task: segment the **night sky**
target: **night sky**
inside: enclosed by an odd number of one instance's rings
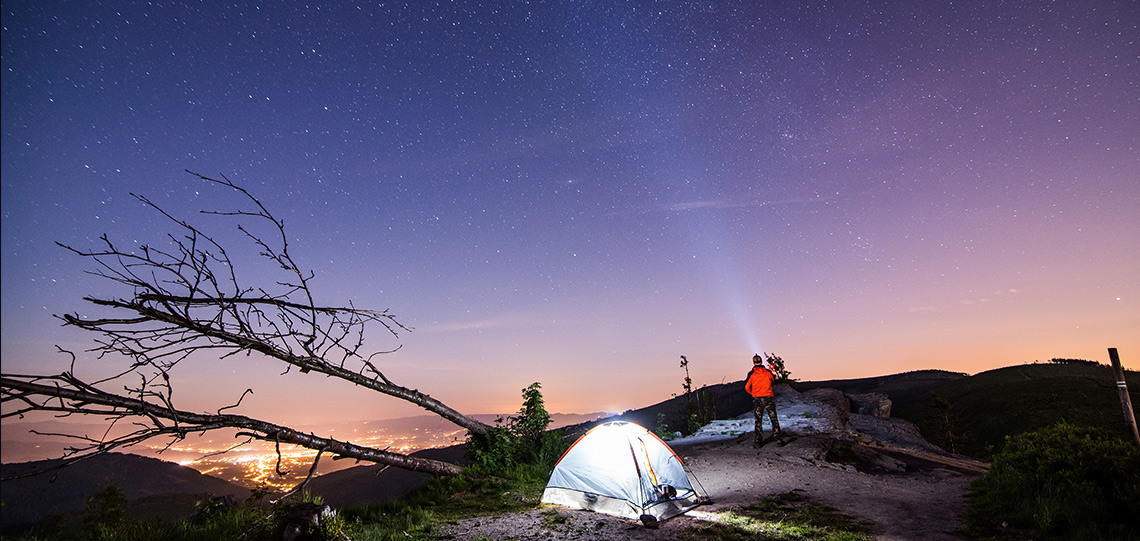
[[[53,243],[95,248],[102,233],[125,245],[161,243],[173,226],[129,195],[144,194],[176,216],[216,229],[241,246],[234,222],[196,210],[232,210],[226,193],[183,172],[226,176],[255,193],[285,222],[296,259],[315,271],[319,302],[389,310],[413,330],[394,338],[375,332],[370,351],[402,348],[380,359],[387,376],[469,413],[517,411],[523,386],[540,380],[551,412],[617,411],[647,405],[682,391],[681,355],[687,356],[696,386],[742,379],[755,352],[776,352],[802,380],[863,377],[931,368],[968,372],[1059,357],[1107,361],[1106,347],[1118,347],[1126,367],[1140,367],[1140,6],[1134,1],[1040,2],[420,2],[272,4],[197,2],[77,2],[6,0],[2,9],[3,371],[56,374],[69,366],[55,346],[82,352],[94,337],[61,324],[52,314],[100,315],[82,295],[129,295],[83,273],[91,266]],[[240,412],[283,423],[394,417],[418,412],[391,399],[249,357],[178,367],[175,396],[182,409],[215,410],[253,387]],[[77,370],[82,377],[106,371],[114,362],[89,360]],[[256,282],[261,270],[251,265],[241,276]]]

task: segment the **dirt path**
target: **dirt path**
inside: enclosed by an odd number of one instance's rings
[[[966,509],[965,493],[970,482],[980,474],[981,463],[951,459],[905,450],[856,445],[857,465],[827,463],[823,458],[834,439],[824,436],[804,436],[783,447],[770,444],[757,451],[748,441],[734,440],[681,447],[677,449],[714,502],[667,521],[655,530],[643,528],[640,524],[595,513],[554,507],[502,516],[470,519],[442,528],[446,538],[465,539],[484,536],[494,539],[660,540],[681,539],[686,529],[772,495],[792,492],[836,509],[845,514],[872,522],[872,533],[880,540],[964,540],[957,532],[959,515]]]
[[[768,445],[757,451],[744,441],[698,446],[682,454],[715,503],[698,509],[705,513],[715,513],[746,505],[770,495],[793,492],[834,508],[845,514],[871,521],[876,538],[885,540],[904,539],[950,540],[963,538],[956,533],[959,517],[966,507],[965,494],[970,482],[981,473],[981,463],[944,458],[908,450],[855,445],[849,458],[858,465],[829,463],[824,458],[835,439],[823,436],[809,436],[800,438],[784,447]]]

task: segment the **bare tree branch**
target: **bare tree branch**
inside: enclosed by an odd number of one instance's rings
[[[303,433],[293,429],[245,416],[228,414],[203,414],[173,409],[165,405],[94,389],[66,373],[50,377],[0,377],[3,401],[18,400],[37,404],[40,411],[57,411],[89,414],[117,418],[132,416],[143,417],[153,420],[149,425],[137,424],[138,429],[128,434],[112,438],[91,438],[72,436],[85,444],[68,450],[78,460],[162,436],[181,439],[192,433],[203,433],[214,430],[234,428],[243,429],[242,434],[261,440],[298,445],[328,452],[336,456],[389,465],[411,470],[445,475],[458,474],[463,468],[450,463],[404,455]],[[172,421],[172,426],[160,420]]]
[[[458,412],[437,399],[415,389],[399,385],[385,375],[376,360],[377,355],[400,349],[366,352],[367,330],[378,326],[395,338],[408,329],[387,311],[359,309],[351,304],[339,307],[316,303],[311,284],[315,273],[303,270],[293,259],[283,221],[276,217],[251,193],[224,177],[215,179],[187,171],[199,179],[237,194],[235,210],[202,210],[202,214],[236,221],[239,238],[250,244],[235,254],[259,256],[276,275],[258,286],[243,283],[227,247],[204,230],[172,215],[144,196],[134,195],[137,200],[167,218],[175,230],[161,244],[121,248],[104,234],[94,249],[79,249],[63,244],[59,245],[93,264],[88,272],[120,286],[125,294],[113,297],[87,296],[84,300],[108,314],[89,318],[76,313],[59,316],[65,324],[95,333],[93,353],[97,358],[123,357],[129,361],[115,373],[90,382],[75,377],[76,357],[71,352],[71,370],[55,376],[2,375],[5,418],[37,411],[101,416],[109,422],[108,431],[127,418],[139,419],[124,436],[77,437],[67,454],[75,460],[160,436],[179,440],[188,434],[235,427],[257,439],[300,445],[330,453],[335,458],[352,458],[421,471],[456,473],[459,467],[304,434],[269,422],[223,413],[239,406],[250,388],[232,405],[219,408],[215,414],[192,413],[175,408],[171,369],[203,353],[240,363],[239,355],[259,354],[283,363],[285,371],[316,372],[419,405],[475,434],[486,434],[492,427]],[[107,384],[138,378],[118,392],[107,392]]]

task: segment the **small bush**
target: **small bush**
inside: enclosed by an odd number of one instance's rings
[[[1031,532],[1033,537],[1097,539],[1140,539],[1140,448],[1099,429],[1060,423],[1049,428],[1008,438],[1003,450],[994,456],[990,471],[972,484],[970,495],[971,505],[967,523],[976,535],[990,535],[1009,528]]]
[[[666,440],[673,438],[673,431],[670,429],[664,412],[659,412],[657,415],[657,421],[653,432],[659,437]]]
[[[480,471],[494,474],[521,465],[553,466],[567,446],[562,430],[545,431],[552,418],[546,410],[540,390],[540,384],[535,382],[522,391],[523,404],[516,416],[498,420],[495,427],[485,434],[470,434],[468,442],[468,458],[472,466]]]

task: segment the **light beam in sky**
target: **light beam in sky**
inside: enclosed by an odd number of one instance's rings
[[[706,284],[716,297],[739,334],[741,353],[757,353],[761,351],[760,331],[753,316],[754,311],[763,307],[753,306],[763,298],[760,294],[764,280],[763,273],[752,273],[754,281],[751,288],[745,286],[741,267],[742,263],[738,253],[742,248],[735,238],[722,223],[724,219],[722,213],[731,212],[723,202],[705,201],[674,206],[683,214],[682,223],[683,234],[687,239],[701,272],[700,278],[695,280]]]

